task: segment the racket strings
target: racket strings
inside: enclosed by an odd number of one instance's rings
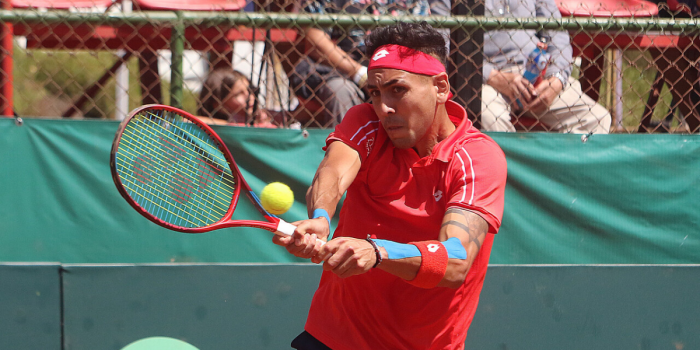
[[[130,191],[139,193],[144,200],[156,207],[163,209],[173,216],[188,224],[192,227],[196,227],[209,224],[205,220],[195,216],[193,218],[200,222],[195,222],[186,217],[182,216],[177,213],[162,206],[162,201],[157,201],[142,195],[145,193],[153,196],[158,199],[164,199],[158,195],[163,192],[155,193],[144,187],[134,182],[127,179],[122,178],[122,181],[128,183],[134,187],[128,188],[130,187],[124,186]],[[157,217],[162,218],[162,215],[153,211],[147,209],[148,212],[153,214]],[[138,204],[145,208],[148,207],[141,201],[137,200]],[[135,191],[134,188],[135,187],[141,190],[141,192]],[[172,220],[165,220],[169,222],[172,222]],[[132,194],[132,198],[134,197]]]
[[[225,158],[217,145],[195,124],[184,119],[180,120],[174,116],[168,117],[149,112],[132,118],[124,131],[117,155],[121,159],[120,164],[131,164],[131,173],[126,167],[119,172],[120,178],[130,185],[134,200],[151,214],[165,221],[182,226],[199,226],[211,224],[222,219],[228,210],[236,185],[235,179]],[[184,126],[191,126],[189,131]]]
[[[143,119],[143,121],[149,121],[155,124],[155,130],[160,132],[157,137],[169,145],[159,144],[168,148],[172,153],[168,155],[171,161],[181,163],[178,165],[186,165],[195,171],[203,169],[216,169],[220,176],[227,175],[230,170],[228,163],[223,154],[216,145],[210,145],[208,137],[204,139],[198,135],[194,135],[189,131],[156,114],[148,112],[150,115],[160,120],[171,128],[177,129],[181,135],[173,132],[165,132],[167,129],[149,119]],[[195,162],[183,163],[182,160],[187,160],[187,155],[192,153],[192,148],[184,148],[167,140],[170,139],[174,141],[173,136],[182,143],[191,144],[201,150],[196,152],[197,157],[194,157]],[[235,182],[232,175],[227,177],[221,177],[222,182],[232,189],[235,188]],[[199,133],[204,132],[195,124],[183,121],[183,124],[194,126]],[[211,151],[204,150],[200,145],[209,146]],[[213,179],[209,172],[203,173]],[[173,153],[177,153],[180,157],[173,157]],[[197,141],[199,145],[195,144],[191,141]]]
[[[236,185],[235,179],[231,173],[231,169],[228,162],[223,154],[220,150],[218,145],[211,145],[209,141],[213,142],[205,132],[206,139],[204,139],[197,135],[194,135],[189,131],[177,126],[175,123],[170,125],[181,131],[182,135],[188,135],[188,139],[183,137],[179,139],[189,143],[192,140],[196,140],[201,144],[209,146],[213,152],[208,152],[197,145],[203,152],[197,152],[199,157],[195,157],[198,165],[207,165],[202,168],[216,168],[221,177],[220,179],[225,185],[229,186],[232,192]],[[153,116],[164,122],[168,123],[170,122],[156,114],[148,112]],[[201,133],[204,131],[195,124],[187,121],[187,125],[191,125],[195,126],[196,130]],[[182,154],[187,153],[187,149],[180,148],[176,145],[172,145],[182,151]],[[202,161],[206,158],[209,162]],[[223,202],[228,205],[228,200]],[[211,156],[209,155],[216,156],[216,158],[209,157]],[[166,136],[169,136],[169,134],[162,133]],[[204,174],[211,177],[208,173]],[[224,175],[230,175],[227,177]]]
[[[187,135],[188,138],[181,137],[183,141],[195,140],[203,144],[209,145],[221,154],[212,154],[216,156],[217,159],[209,158],[210,161],[218,163],[228,163],[225,157],[220,151],[218,145],[210,145],[210,140],[209,135],[205,133],[205,140],[198,135],[194,135],[190,131],[175,124],[171,121],[150,111],[146,111],[150,116],[155,118],[168,125],[173,128],[178,129],[182,135]],[[195,124],[184,119],[178,122],[189,125],[194,125],[200,133],[204,131]],[[143,120],[147,120],[153,122],[153,120],[149,118]],[[163,125],[155,124],[161,126]]]
[[[218,206],[211,206],[206,203],[195,198],[189,201],[190,204],[195,204],[198,215],[189,215],[186,217],[178,214],[178,212],[188,213],[183,208],[179,208],[173,203],[181,203],[185,200],[177,200],[175,195],[171,195],[176,188],[172,185],[167,185],[162,181],[153,181],[149,183],[145,182],[133,177],[129,177],[127,171],[127,175],[121,175],[122,181],[127,189],[132,192],[132,198],[150,213],[157,217],[169,222],[175,223],[172,217],[176,218],[193,226],[202,226],[216,221],[225,214],[225,210],[216,210]],[[170,218],[166,217],[163,213],[164,212],[171,216]],[[207,213],[207,206],[209,210]]]
[[[142,194],[141,198],[151,204],[160,209],[164,209],[168,213],[194,226],[200,226],[209,222],[204,219],[219,218],[224,216],[226,211],[217,206],[208,206],[214,215],[208,215],[205,208],[210,204],[199,200],[196,198],[189,201],[198,205],[197,208],[203,214],[209,216],[203,219],[199,216],[192,217],[200,222],[192,221],[180,215],[174,211],[163,205],[163,203],[170,203],[173,201],[180,202],[173,196],[167,194],[176,189],[173,185],[167,185],[165,181],[153,181],[154,178],[141,180],[132,176],[128,176],[128,172],[120,175],[122,182],[131,186],[124,186],[135,193]],[[138,203],[151,213],[158,217],[163,215],[142,204],[144,203]],[[152,181],[152,185],[144,186],[148,181]],[[216,202],[222,204],[221,200]],[[142,195],[147,194],[151,197]]]
[[[195,140],[203,144],[209,144],[208,140],[200,137],[174,124],[162,117],[161,117],[153,113],[147,112],[152,116],[160,120],[165,123],[169,123],[170,127],[177,129],[184,135],[188,135],[188,138],[180,137],[181,140],[188,142],[191,140]],[[217,152],[222,154],[216,157],[216,159],[209,157],[210,151],[204,154],[198,153],[198,154],[216,164],[206,163],[209,165],[214,165],[222,168],[222,172],[225,169],[229,169],[228,166],[220,165],[223,163],[228,164],[227,160],[219,150],[217,146],[208,145],[213,148]],[[173,132],[169,133],[161,132],[161,135],[168,137],[175,134]],[[175,145],[172,146],[179,148],[182,152],[187,152],[187,151]],[[194,125],[198,128],[196,124],[190,123],[186,123],[189,125]],[[152,120],[148,119],[143,119],[149,121],[154,122]],[[235,185],[232,180],[231,186]],[[203,132],[199,128],[198,131]],[[162,130],[161,128],[156,130]],[[155,125],[162,126],[157,124]]]
[[[235,187],[235,182],[233,176],[225,172],[225,168],[222,176],[222,181],[229,187],[232,192]],[[171,154],[166,154],[160,158],[164,158],[168,160],[168,164],[160,164],[160,166],[173,166],[177,164],[177,159]],[[131,145],[124,145],[124,147],[132,156],[137,157],[141,154],[140,151],[129,147]],[[223,205],[228,205],[230,201],[230,198],[220,197],[222,196],[217,196],[218,202]],[[144,143],[153,148],[161,147],[162,145],[154,143],[148,140],[139,144],[144,144]],[[138,136],[131,132],[131,129],[123,131],[125,136],[130,136],[133,138],[138,138]],[[190,175],[188,179],[194,182],[198,180],[196,178],[191,176],[191,171],[185,174]],[[207,173],[202,174],[205,175],[214,180],[214,177]],[[194,170],[198,169],[195,167],[189,167],[189,169]],[[120,143],[120,149],[122,146]]]
[[[187,187],[194,189],[189,183],[195,183],[196,179],[190,176],[190,179],[186,179],[181,172],[174,172],[172,170],[155,176],[155,182],[141,185],[133,181],[129,181],[136,185],[141,191],[149,194],[152,198],[143,195],[145,201],[146,200],[160,210],[158,212],[152,208],[146,208],[153,214],[168,221],[173,221],[173,217],[182,220],[191,225],[200,226],[208,221],[202,220],[201,216],[204,215],[204,219],[214,222],[225,214],[228,202],[225,204],[219,199],[220,205],[212,205],[210,200],[203,201],[198,199],[206,197],[201,195],[191,198],[192,190],[188,190]],[[166,153],[158,155],[160,159],[159,169],[172,169],[179,166],[173,162],[172,155]],[[198,223],[188,220],[177,213],[190,211],[194,215],[189,215],[200,223]],[[161,145],[157,145],[152,142],[147,142],[151,150],[159,150]],[[187,207],[197,207],[195,213]],[[163,211],[171,216],[166,218],[161,211]],[[147,189],[151,187],[153,191]]]

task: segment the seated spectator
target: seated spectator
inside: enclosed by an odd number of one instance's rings
[[[203,117],[202,121],[213,124],[224,124],[238,126],[247,126],[251,124],[257,127],[274,128],[278,127],[273,123],[273,113],[265,110],[259,110],[253,113],[255,97],[251,92],[251,86],[249,80],[241,73],[230,68],[219,68],[209,73],[203,84],[200,94],[200,106],[198,114]]]
[[[482,128],[487,131],[515,132],[511,116],[525,116],[535,118],[549,130],[565,133],[608,133],[612,120],[608,111],[582,92],[580,83],[571,77],[572,63],[572,49],[568,32],[562,31],[549,33],[551,39],[548,50],[552,58],[543,80],[537,86],[533,86],[523,75],[528,55],[536,48],[539,40],[534,30],[497,30],[484,33],[484,58],[483,77],[485,84],[482,90]],[[486,16],[523,18],[532,17],[562,17],[553,0],[485,0]]]

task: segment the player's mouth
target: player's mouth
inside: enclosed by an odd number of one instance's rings
[[[382,123],[384,128],[388,132],[397,131],[403,128],[404,126],[400,119],[396,118],[389,117]]]

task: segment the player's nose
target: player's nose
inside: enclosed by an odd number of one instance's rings
[[[395,113],[395,109],[393,105],[394,104],[388,103],[390,102],[382,98],[382,100],[379,104],[379,109],[378,114],[381,114],[381,116],[387,116],[391,115]]]

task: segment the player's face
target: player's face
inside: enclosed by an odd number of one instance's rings
[[[395,147],[404,149],[416,146],[430,130],[436,115],[436,95],[437,89],[433,83],[433,78],[396,69],[374,69],[368,75],[367,86],[375,112]]]
[[[243,118],[242,122],[245,121],[247,115],[252,112],[253,98],[249,90],[249,83],[244,79],[240,79],[235,82],[230,93],[224,101],[224,106],[232,115]]]

